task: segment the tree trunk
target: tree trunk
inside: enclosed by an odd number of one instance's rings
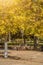
[[[38,39],[35,35],[34,38],[34,48],[36,51],[38,43]]]
[[[24,34],[24,45],[26,45],[26,39]]]
[[[4,56],[6,59],[8,56],[8,46],[6,41],[4,44],[5,47]]]
[[[9,30],[9,42],[11,42],[11,34]]]

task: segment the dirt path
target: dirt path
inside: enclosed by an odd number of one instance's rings
[[[1,56],[3,56],[3,52],[5,51],[1,50],[0,51],[0,65],[43,65],[43,52],[33,51],[19,51],[9,50],[8,52],[8,56],[10,56],[6,59]]]

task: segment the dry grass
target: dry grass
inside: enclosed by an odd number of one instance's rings
[[[43,52],[33,51],[20,51],[8,50],[8,58],[6,60],[3,56],[3,52],[5,51],[1,50],[0,51],[0,65],[43,65]]]

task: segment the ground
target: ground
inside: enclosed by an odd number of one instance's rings
[[[4,50],[0,50],[0,65],[43,65],[43,52],[37,51],[18,51],[12,50],[8,50],[8,58],[5,59],[3,56],[4,54],[3,55]]]

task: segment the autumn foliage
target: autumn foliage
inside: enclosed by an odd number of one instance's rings
[[[6,6],[5,4],[5,6],[1,6],[1,2],[0,5],[0,35],[4,34],[2,35],[8,35],[9,33],[14,34],[18,33],[19,29],[21,32],[21,29],[26,36],[31,35],[38,36],[36,37],[42,38],[43,36],[43,0],[12,0],[14,4],[13,3],[10,7],[10,4]],[[5,0],[3,0],[3,1],[4,1]],[[8,6],[8,7],[7,8],[7,6]],[[24,31],[25,31],[25,32],[24,33]]]

